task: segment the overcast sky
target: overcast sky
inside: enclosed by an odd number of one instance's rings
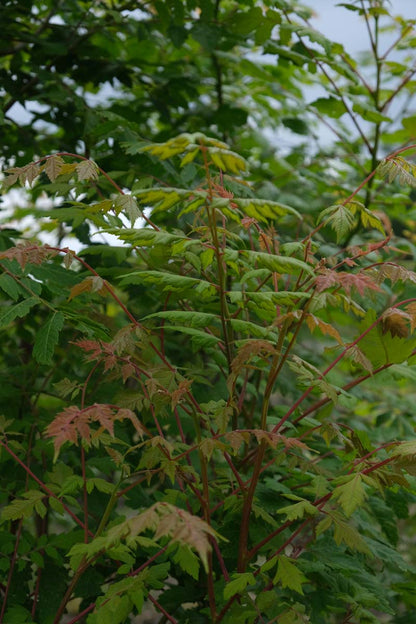
[[[312,22],[315,28],[319,30],[329,38],[343,44],[348,51],[353,54],[364,49],[368,48],[368,38],[364,21],[357,12],[347,10],[343,7],[337,5],[341,4],[343,0],[306,0],[305,4],[312,8],[316,15]],[[393,15],[400,15],[407,19],[416,19],[416,0],[389,0],[390,10]],[[348,4],[354,4],[353,0],[347,0]]]

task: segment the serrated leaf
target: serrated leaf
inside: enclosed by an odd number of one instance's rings
[[[354,511],[364,503],[367,497],[364,487],[362,478],[360,474],[358,473],[348,478],[346,482],[337,486],[333,492],[332,497],[339,502],[347,517],[351,516]]]
[[[49,504],[51,508],[52,509],[57,513],[60,515],[64,515],[66,513],[63,505],[60,501],[55,498],[51,496],[50,498],[49,496]]]
[[[0,287],[9,297],[15,301],[25,292],[20,286],[16,280],[10,275],[4,272],[0,277]]]
[[[208,150],[210,158],[215,165],[224,172],[229,171],[236,174],[246,170],[246,162],[240,155],[235,153],[230,150],[218,147],[210,147]]]
[[[2,311],[0,314],[0,327],[4,327],[18,317],[20,318],[24,316],[29,312],[30,308],[40,302],[36,297],[29,297],[31,298],[25,299],[14,305],[8,306],[4,306]]]
[[[189,547],[185,545],[186,546],[179,546],[176,552],[172,557],[173,561],[179,565],[183,571],[188,574],[197,581],[199,576],[200,563],[198,558],[195,554]]]
[[[337,204],[327,208],[321,212],[318,218],[318,223],[325,222],[325,224],[330,226],[336,233],[338,243],[340,243],[345,236],[354,228],[356,221],[355,215],[353,213],[350,208],[342,204]]]
[[[136,220],[142,216],[141,210],[139,208],[135,199],[132,195],[125,194],[117,197],[114,204],[118,213],[120,211],[125,211],[125,212],[130,220],[131,224],[134,224]]]
[[[242,211],[244,215],[261,221],[274,220],[281,218],[287,215],[291,215],[300,218],[301,216],[297,210],[285,204],[284,204],[270,200],[254,198],[239,198],[233,197],[232,202]]]
[[[29,490],[24,493],[22,499],[17,499],[2,509],[1,516],[1,520],[11,520],[24,519],[28,518],[36,512],[42,517],[44,517],[47,510],[42,500],[45,496],[44,492],[37,490]]]
[[[277,510],[277,514],[285,514],[287,520],[294,520],[302,518],[306,515],[316,515],[318,512],[317,508],[310,503],[310,502],[306,500],[302,500],[294,504],[284,507]]]
[[[75,297],[85,292],[94,292],[99,294],[103,296],[107,294],[108,292],[105,286],[105,281],[101,277],[97,276],[89,276],[71,288],[70,295],[69,293],[68,301],[72,300]]]
[[[329,335],[334,338],[339,344],[343,344],[343,341],[339,333],[336,328],[329,324],[323,321],[319,318],[312,314],[308,313],[306,317],[306,323],[312,334],[315,329],[319,329],[323,335]]]
[[[143,512],[111,528],[105,538],[107,545],[113,543],[119,543],[120,539],[127,539],[127,545],[134,544],[135,537],[150,529],[154,532],[155,541],[168,536],[171,541],[187,546],[198,553],[206,571],[208,570],[208,562],[207,557],[211,549],[209,537],[218,538],[216,531],[200,518],[167,502],[157,502]],[[80,545],[89,547],[90,552],[95,541],[100,548],[100,538],[97,538],[87,545]]]
[[[416,441],[412,440],[398,443],[397,445],[393,447],[391,454],[392,457],[406,457],[411,456],[416,458]]]
[[[193,291],[204,298],[210,298],[216,296],[217,292],[215,286],[205,280],[159,271],[141,271],[120,275],[121,282],[121,286],[132,284],[139,284],[144,283],[151,284],[155,284],[162,288],[162,292],[171,292],[184,293]]]
[[[97,166],[95,162],[91,160],[83,160],[77,164],[75,168],[78,176],[79,181],[92,179],[93,180],[99,178],[99,171]]]
[[[143,320],[154,318],[167,319],[171,324],[177,322],[178,324],[193,328],[205,328],[212,324],[215,321],[219,322],[219,318],[217,315],[208,313],[193,311],[186,311],[176,310],[174,311],[162,311],[148,315]]]
[[[52,362],[52,358],[56,344],[58,344],[59,334],[64,324],[64,315],[60,312],[53,312],[52,314],[43,326],[36,333],[33,351],[33,356],[40,364],[49,364]]]
[[[216,346],[223,341],[219,337],[203,331],[190,327],[180,326],[176,326],[164,325],[164,329],[167,331],[176,331],[184,334],[190,336],[193,345],[200,348],[211,347]]]
[[[338,119],[347,112],[345,106],[341,100],[332,96],[325,98],[322,97],[315,100],[308,105],[314,108],[320,113],[326,116]]]
[[[193,161],[199,152],[199,147],[195,149],[187,152],[187,154],[182,158],[180,167],[184,167],[187,164]]]
[[[273,580],[273,584],[281,583],[282,587],[291,589],[303,595],[302,584],[307,582],[307,579],[301,571],[296,566],[291,559],[284,555],[278,555],[278,568]]]
[[[251,573],[247,572],[245,573],[233,573],[233,579],[227,583],[223,591],[224,600],[229,600],[233,596],[240,593],[244,592],[248,585],[255,585],[256,581],[254,575]]]
[[[349,348],[347,352],[348,357],[351,357],[351,359],[363,367],[367,371],[372,374],[374,369],[372,364],[370,360],[368,359],[357,345],[353,345],[355,346]]]
[[[416,167],[414,164],[410,163],[400,156],[395,156],[395,157],[382,160],[377,168],[378,173],[383,177],[387,177],[389,184],[397,178],[401,184],[407,184],[413,187],[416,187]]]
[[[276,313],[276,305],[282,305],[293,306],[299,303],[303,299],[311,298],[309,293],[284,291],[278,292],[251,292],[231,291],[227,293],[227,295],[230,301],[241,306],[252,303],[254,308],[261,308]]]
[[[263,252],[252,251],[248,250],[244,250],[240,252],[243,258],[247,258],[251,265],[257,264],[257,266],[266,268],[273,272],[284,274],[297,274],[303,271],[310,275],[314,275],[312,268],[305,262],[292,257],[284,256],[280,256]],[[226,260],[229,254],[225,254]]]
[[[390,331],[383,332],[383,325],[379,323],[361,339],[359,343],[359,348],[370,361],[373,366],[377,368],[386,364],[399,364],[407,360],[411,355],[416,347],[416,341],[415,337],[406,338],[398,336],[393,336]],[[376,319],[376,315],[374,310],[369,310],[364,321],[360,324],[360,330],[363,331],[369,327]]]
[[[46,174],[52,183],[60,175],[62,168],[64,164],[64,161],[61,156],[57,155],[53,155],[47,159],[43,169]]]
[[[366,554],[372,554],[370,549],[358,531],[351,525],[347,523],[335,514],[331,514],[334,526],[334,539],[337,545],[344,543],[351,549]]]

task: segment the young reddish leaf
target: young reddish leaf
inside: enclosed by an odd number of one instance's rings
[[[23,173],[20,177],[20,179],[23,185],[23,180],[24,178],[24,182],[28,182],[31,186],[33,182],[39,175],[40,173],[40,168],[39,164],[35,163],[30,163],[23,168]]]
[[[385,279],[389,279],[394,285],[398,281],[409,281],[416,284],[416,273],[402,266],[398,265],[394,263],[387,262],[372,268],[372,274],[375,275],[375,278],[378,283],[382,283]]]
[[[82,180],[97,179],[99,176],[99,171],[96,163],[91,160],[83,160],[77,164],[75,168],[79,179],[81,182]]]
[[[249,432],[245,431],[231,431],[224,434],[224,438],[230,445],[233,450],[234,454],[238,452],[242,444],[248,444],[250,437]]]
[[[178,386],[171,394],[171,404],[173,410],[183,399],[190,392],[190,388],[193,380],[184,379],[180,381]]]
[[[167,502],[157,502],[143,512],[110,529],[108,533],[107,542],[117,543],[121,539],[127,539],[127,544],[134,543],[136,536],[150,529],[155,532],[154,539],[158,540],[163,537],[169,537],[171,541],[187,546],[198,553],[206,571],[208,571],[208,554],[211,550],[210,538],[219,538],[217,532],[202,519]]]
[[[356,344],[348,349],[347,354],[354,361],[360,365],[372,375],[374,369],[371,362]]]
[[[60,175],[62,168],[65,163],[61,156],[55,154],[47,159],[43,169],[49,178],[51,182],[54,182],[56,178]]]
[[[233,378],[237,377],[241,370],[249,365],[250,360],[255,357],[263,357],[265,358],[275,352],[275,347],[271,342],[264,340],[247,340],[238,350],[238,352],[231,365],[233,374]]]
[[[20,172],[21,172],[21,168],[15,167],[16,168],[11,168],[7,170],[6,169],[7,176],[3,181],[2,179],[1,183],[3,190],[6,190],[14,184],[16,183],[19,178]]]
[[[312,333],[317,328],[324,334],[332,336],[339,344],[343,344],[342,338],[337,330],[330,324],[323,321],[317,317],[312,314],[308,313],[306,317],[306,323]]]
[[[59,252],[50,248],[46,245],[44,246],[40,246],[29,241],[24,241],[15,246],[0,252],[0,259],[5,259],[16,260],[23,269],[27,263],[36,264],[42,264],[47,259],[56,256]]]
[[[88,276],[84,280],[72,287],[68,300],[69,301],[75,297],[85,292],[95,292],[103,296],[107,294],[108,292],[105,286],[105,281],[101,277],[97,276]]]
[[[316,279],[316,289],[318,293],[334,286],[341,286],[347,294],[351,294],[351,290],[354,288],[358,291],[360,295],[364,295],[365,291],[368,290],[381,291],[379,286],[370,275],[362,273],[352,273],[339,271],[335,271],[330,269],[322,269],[320,274]]]
[[[410,322],[411,332],[412,334],[416,328],[416,302],[413,302],[406,306],[406,311],[410,318]]]
[[[406,312],[397,308],[391,308],[383,312],[381,324],[383,334],[389,332],[394,337],[407,338],[409,334],[409,321],[412,321],[412,317]]]
[[[226,445],[219,440],[214,439],[210,438],[204,438],[199,445],[199,447],[202,453],[207,460],[210,461],[213,452],[217,449],[222,451],[226,450]]]
[[[78,438],[84,439],[88,445],[91,441],[92,437],[97,432],[91,429],[91,424],[95,422],[97,423],[112,436],[114,435],[114,422],[126,419],[130,420],[141,437],[146,432],[134,413],[130,410],[125,408],[117,408],[104,404],[94,404],[94,405],[81,409],[75,406],[71,406],[59,413],[46,429],[46,436],[54,439],[55,457],[55,461],[59,453],[61,446],[67,441],[78,445]]]

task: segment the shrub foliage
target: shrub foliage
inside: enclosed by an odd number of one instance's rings
[[[56,24],[47,1],[34,14],[35,20],[20,47],[0,52],[9,95],[5,108],[5,156],[17,153],[1,183],[5,194],[22,185],[28,206],[14,211],[16,229],[9,223],[0,229],[0,327],[2,337],[0,403],[1,514],[0,519],[0,623],[59,624],[66,616],[72,624],[123,624],[152,604],[164,623],[319,624],[409,622],[416,610],[412,507],[415,501],[414,381],[416,377],[416,287],[413,202],[416,172],[413,162],[415,117],[409,112],[414,71],[389,57],[394,48],[413,51],[412,25],[399,18],[391,19],[383,1],[345,5],[366,20],[373,55],[360,66],[344,49],[311,29],[308,10],[290,2],[204,2],[201,9],[189,2],[146,3],[139,19],[117,1],[84,13],[80,3],[58,5]],[[43,121],[60,123],[60,132],[47,130],[34,148],[35,131],[13,133],[8,112],[26,93],[12,75],[23,75],[39,62],[39,80],[26,81],[27,97],[38,97],[46,108]],[[283,158],[257,133],[273,119],[305,141]],[[123,98],[95,110],[87,106],[78,87],[92,92],[105,83],[105,76],[122,77]],[[318,118],[338,139],[328,150],[311,146]],[[301,85],[307,82],[326,89],[327,95],[306,104]],[[19,6],[13,1],[0,10],[12,16],[7,32],[14,43]],[[78,32],[76,63],[59,38],[66,24],[65,38]],[[278,64],[254,62],[249,52],[255,48],[276,58]],[[56,82],[59,104],[54,103],[46,73],[72,78]],[[387,114],[393,101],[404,108],[400,129]],[[74,124],[62,103],[68,90],[74,94]],[[395,43],[382,52],[379,37],[389,27]],[[116,50],[108,48],[108,37],[118,31]],[[90,75],[93,57],[104,74]],[[256,120],[256,130],[246,121],[250,112]],[[26,216],[36,220],[25,233]],[[106,25],[97,32],[97,17]],[[182,63],[183,83],[176,74]]]

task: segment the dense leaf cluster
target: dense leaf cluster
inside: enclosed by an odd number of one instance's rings
[[[359,65],[344,49],[311,28],[311,10],[285,0],[130,2],[10,2],[0,8],[5,28],[0,51],[0,70],[3,80],[3,158],[10,163],[2,183],[6,200],[19,182],[28,204],[13,211],[16,230],[8,223],[0,230],[0,328],[2,335],[0,402],[0,621],[9,624],[59,624],[67,613],[71,622],[120,624],[152,605],[163,622],[316,624],[410,622],[416,614],[414,527],[410,512],[415,501],[414,391],[416,352],[416,282],[412,196],[416,171],[409,159],[414,149],[413,65],[390,54],[401,47],[414,61],[412,24],[389,16],[387,3],[370,0],[343,6],[367,23],[372,55]],[[261,134],[272,122],[300,137],[303,143],[282,154]],[[322,122],[337,138],[327,151],[313,136]],[[17,101],[33,111],[33,122],[12,121]],[[303,85],[323,86],[326,94],[306,103]],[[391,103],[402,108],[401,127],[388,118]],[[384,31],[392,33],[394,45],[381,49]],[[105,101],[95,107],[92,94]]]

